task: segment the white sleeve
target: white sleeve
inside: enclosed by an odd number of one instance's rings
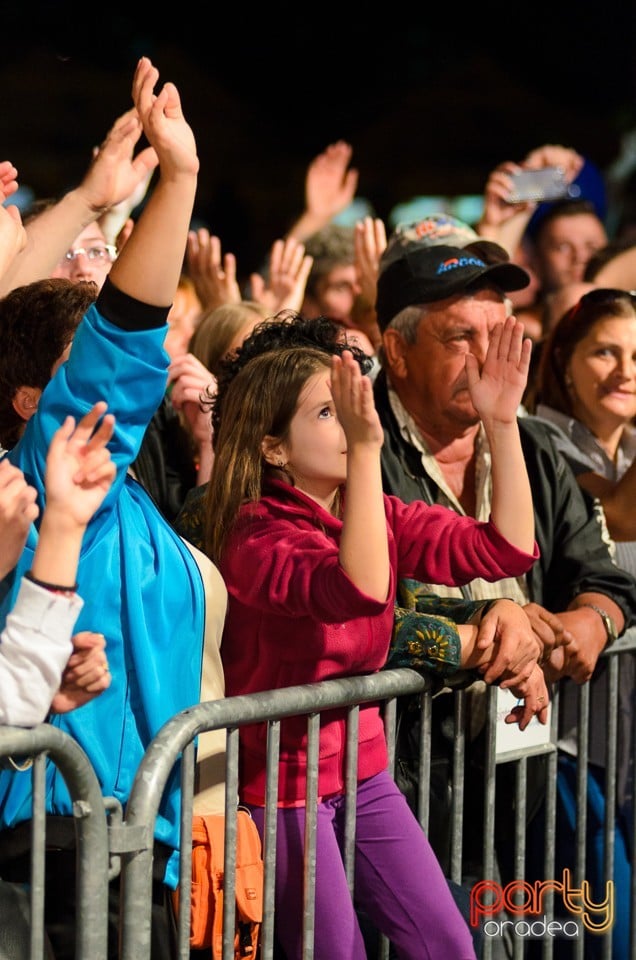
[[[83,604],[81,597],[55,593],[39,586],[23,577],[14,607],[8,615],[5,626],[0,635],[0,723],[17,726],[34,726],[46,718],[52,700],[59,687],[62,673],[72,652],[71,636]]]

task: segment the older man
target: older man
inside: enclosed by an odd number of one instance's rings
[[[418,498],[485,520],[491,507],[490,456],[483,428],[466,387],[465,356],[470,352],[482,363],[493,327],[508,314],[507,292],[522,288],[528,280],[524,270],[510,263],[487,264],[474,249],[409,241],[390,243],[381,260],[376,309],[382,335],[381,370],[375,382],[375,401],[385,430],[382,463],[385,490],[409,502]],[[549,427],[531,417],[520,417],[519,426],[534,497],[536,536],[542,554],[526,577],[503,580],[494,585],[475,580],[462,592],[475,600],[503,595],[517,600],[525,609],[537,638],[540,659],[545,659],[550,680],[567,675],[579,684],[589,679],[604,646],[635,621],[636,582],[614,565],[594,505],[581,491],[565,461],[555,451]],[[434,743],[439,754],[450,759],[452,744],[443,735],[451,697],[437,697],[434,702]],[[431,840],[446,869],[443,824],[433,825]],[[430,590],[442,596],[460,595],[459,591],[430,583]],[[470,835],[478,841],[482,820],[477,813]]]

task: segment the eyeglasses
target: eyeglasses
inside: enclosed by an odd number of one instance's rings
[[[72,263],[80,255],[84,255],[90,262],[103,264],[104,263],[111,263],[116,259],[117,253],[115,245],[107,244],[96,244],[88,248],[81,247],[68,250],[60,262],[62,265]]]

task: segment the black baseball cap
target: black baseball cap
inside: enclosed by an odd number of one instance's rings
[[[486,282],[506,292],[524,289],[530,282],[530,276],[522,267],[509,262],[486,263],[477,252],[458,247],[442,245],[430,246],[414,243],[403,248],[402,255],[383,266],[381,261],[377,287],[376,309],[378,325],[383,332],[393,318],[407,306],[435,302],[466,291],[476,284]]]

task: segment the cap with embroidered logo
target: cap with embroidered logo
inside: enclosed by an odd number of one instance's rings
[[[416,242],[412,242],[403,248],[400,255],[387,264],[381,264],[378,278],[376,308],[378,325],[383,332],[393,318],[407,306],[438,301],[470,289],[477,284],[492,284],[504,293],[525,288],[530,283],[530,277],[524,269],[510,262],[487,263],[476,253],[457,246],[440,245],[428,246]]]

